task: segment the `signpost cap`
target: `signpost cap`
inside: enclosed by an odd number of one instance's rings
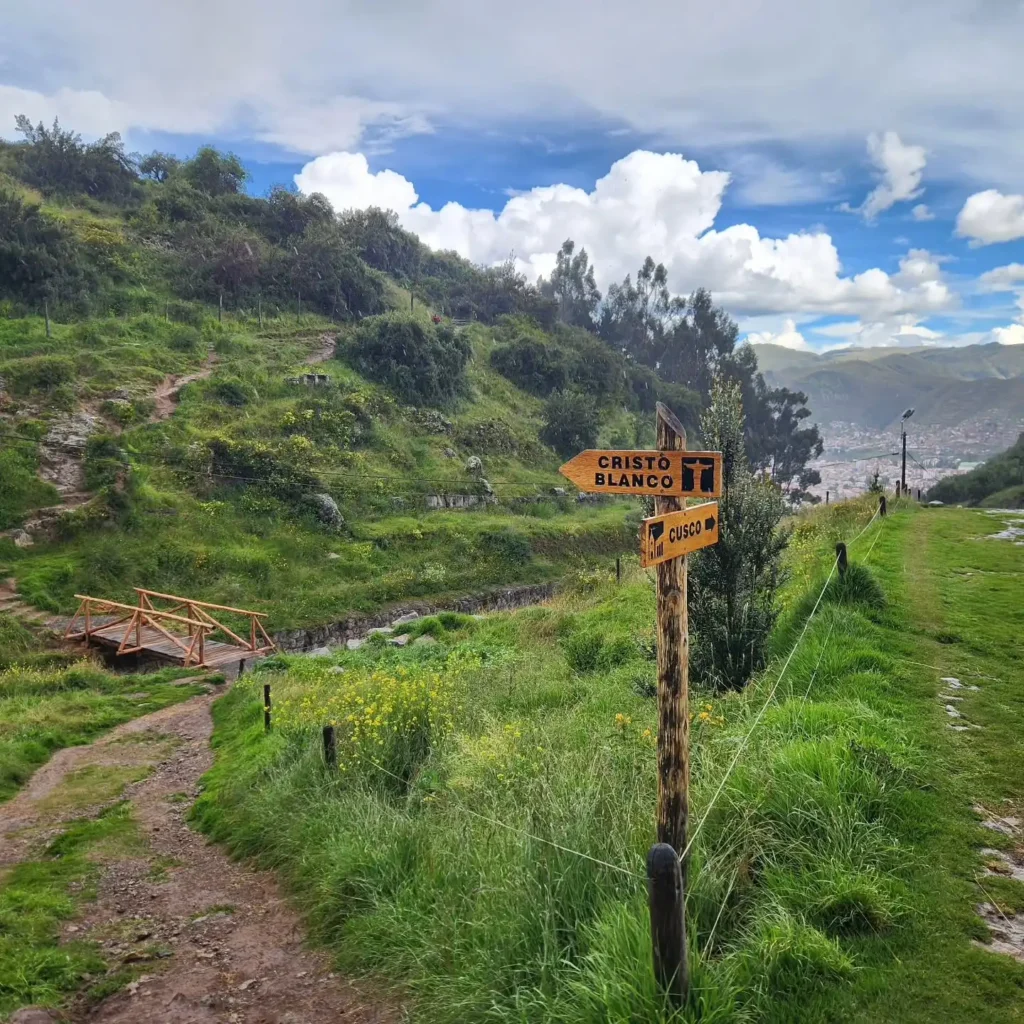
[[[659,401],[656,404],[657,416],[675,433],[685,441],[686,437],[686,430],[676,415],[663,403]]]

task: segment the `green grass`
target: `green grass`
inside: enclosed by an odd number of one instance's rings
[[[97,502],[61,519],[57,540],[21,550],[0,538],[0,551],[27,602],[47,611],[71,613],[76,591],[131,601],[136,584],[269,611],[274,629],[313,625],[411,597],[445,598],[504,584],[553,580],[578,560],[594,564],[632,546],[628,503],[588,506],[552,492],[566,483],[557,473],[558,457],[538,442],[541,402],[519,391],[489,367],[490,334],[479,325],[470,329],[475,355],[469,369],[470,393],[456,408],[439,412],[401,407],[385,390],[362,379],[339,358],[317,368],[331,375],[331,386],[314,389],[287,383],[331,325],[316,318],[279,317],[258,328],[243,317],[221,324],[207,317],[199,328],[146,315],[56,326],[50,340],[33,320],[0,329],[0,370],[18,382],[12,432],[20,436],[0,441],[0,457],[11,464],[15,485],[0,505],[0,521],[14,526],[32,508],[56,499],[34,476],[36,438],[44,435],[52,419],[87,402],[97,403],[116,444],[86,456],[86,481],[101,493]],[[169,373],[195,372],[211,353],[217,359],[211,376],[183,388],[175,414],[161,423],[148,423],[148,394]],[[470,511],[427,511],[428,495],[481,493],[481,484],[464,467],[469,455],[478,455],[500,504]],[[347,521],[340,531],[329,530],[280,480],[310,471],[319,482],[297,484],[298,490],[330,492]],[[209,476],[209,444],[235,445],[232,468],[225,476]],[[100,401],[118,388],[131,399],[115,409]],[[110,456],[120,447],[132,467],[125,483],[121,465]],[[335,326],[343,356],[349,329]]]
[[[85,743],[116,725],[186,699],[202,691],[198,686],[174,686],[172,680],[185,674],[182,670],[172,669],[146,675],[120,676],[106,672],[85,661],[63,667],[45,664],[46,654],[42,656],[43,665],[32,665],[32,654],[0,670],[0,801],[9,799],[41,764],[45,763],[53,752],[61,748]],[[0,637],[14,630],[2,629],[4,617],[0,616]]]
[[[59,942],[62,923],[74,917],[79,907],[94,896],[94,887],[99,869],[96,857],[135,843],[135,827],[125,803],[114,806],[94,819],[73,824],[36,859],[17,864],[0,881],[0,1016],[26,1005],[57,1006],[66,995],[88,985],[91,977],[104,971],[105,964],[95,943],[83,941]]]
[[[217,762],[196,811],[202,827],[236,851],[277,869],[308,917],[316,940],[329,946],[342,968],[376,975],[411,994],[415,1019],[432,1021],[629,1022],[671,1020],[653,985],[642,865],[653,836],[655,702],[651,699],[653,591],[647,576],[633,570],[622,586],[592,580],[554,605],[435,633],[438,645],[397,651],[381,645],[337,657],[345,674],[295,667],[246,679],[215,707]],[[805,575],[815,596],[833,559],[836,534],[850,542],[851,579],[831,589],[762,716],[782,664],[781,657],[742,695],[694,694],[692,828],[701,821],[692,852],[688,909],[694,994],[682,1018],[721,1021],[1003,1021],[1020,1019],[1024,967],[969,944],[986,933],[972,909],[979,900],[977,847],[991,841],[969,810],[971,800],[1021,799],[1020,699],[992,693],[991,729],[959,735],[947,729],[934,671],[915,664],[923,646],[974,665],[972,652],[934,641],[933,593],[942,618],[964,624],[960,592],[940,586],[946,559],[1007,557],[1007,549],[963,540],[975,523],[953,512],[892,515],[852,543],[871,510],[863,505],[816,513],[794,550],[793,576]],[[323,770],[317,725],[331,714],[331,678],[387,705],[399,680],[438,672],[443,707],[456,707],[450,723],[438,707],[431,727],[413,715],[398,747],[389,725],[352,736],[342,716],[344,772],[330,779]],[[1005,600],[979,603],[977,642],[1004,661],[987,669],[1008,678],[1020,653],[1020,578],[999,576]],[[272,682],[274,703],[292,701],[271,733],[264,736],[259,686]],[[802,628],[807,601],[791,584],[780,634]],[[1021,887],[994,878],[984,882],[1011,909],[1024,903]],[[719,783],[750,729],[750,738],[716,802]],[[927,577],[914,579],[908,566],[928,558]],[[405,757],[397,779],[377,766]]]

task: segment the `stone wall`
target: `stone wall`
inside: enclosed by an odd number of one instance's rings
[[[336,622],[304,629],[284,630],[271,635],[280,652],[292,653],[313,650],[326,646],[343,646],[347,640],[363,637],[370,629],[388,626],[398,617],[411,613],[425,616],[444,611],[453,611],[468,614],[492,611],[506,611],[538,604],[553,597],[555,583],[545,583],[505,587],[436,604],[428,601],[411,601],[396,605],[373,615],[354,615]]]

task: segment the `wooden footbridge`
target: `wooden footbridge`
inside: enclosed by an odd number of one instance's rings
[[[78,594],[79,607],[66,629],[65,638],[111,649],[118,655],[145,654],[187,667],[215,668],[267,655],[276,649],[263,624],[266,613],[205,602],[135,587],[139,602],[134,605]],[[214,616],[212,612],[224,613],[247,623],[236,632]],[[159,608],[154,601],[171,606]]]

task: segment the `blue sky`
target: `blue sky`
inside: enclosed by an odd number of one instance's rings
[[[864,0],[859,6],[824,0],[788,0],[769,9],[753,0],[654,0],[640,20],[623,8],[566,0],[522,0],[515,13],[447,0],[420,3],[296,0],[285,10],[255,10],[237,0],[219,0],[144,11],[124,0],[98,0],[89,6],[41,0],[13,13],[0,48],[0,134],[10,135],[15,112],[46,120],[56,116],[88,137],[118,129],[139,152],[157,148],[186,155],[205,142],[236,151],[246,162],[256,194],[279,182],[324,192],[337,207],[388,205],[430,245],[455,248],[478,263],[496,262],[514,251],[525,274],[547,273],[565,236],[589,249],[603,287],[636,268],[647,254],[665,262],[676,290],[707,286],[753,339],[816,349],[838,345],[1024,342],[1024,77],[1013,72],[1024,30],[1024,6],[996,0]]]

